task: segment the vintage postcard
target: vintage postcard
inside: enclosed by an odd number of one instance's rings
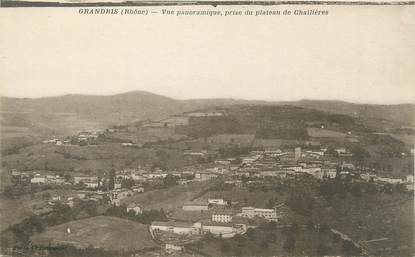
[[[309,256],[414,256],[415,54],[415,7],[411,1],[292,1],[64,0],[1,0],[0,19],[0,256],[87,257],[124,257]]]

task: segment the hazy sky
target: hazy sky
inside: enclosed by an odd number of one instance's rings
[[[40,8],[36,10],[29,8],[16,9],[8,8],[0,9],[1,52],[0,81],[2,95],[18,97],[38,97],[77,93],[82,94],[112,94],[135,90],[144,90],[180,99],[191,98],[225,97],[272,100],[323,99],[337,99],[356,102],[377,103],[394,103],[415,102],[415,10],[413,6],[386,6],[334,7],[316,6],[330,11],[329,16],[313,17],[296,16],[285,17],[163,17],[155,15],[146,17],[136,16],[83,16],[77,14],[77,8]],[[295,7],[278,6],[273,9],[315,9],[316,7],[299,6]],[[198,10],[208,7],[193,7]],[[259,9],[264,7],[249,7]]]

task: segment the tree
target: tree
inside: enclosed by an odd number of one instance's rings
[[[333,235],[332,238],[333,242],[336,243],[340,241],[341,240],[341,236],[339,234],[335,233],[331,234]]]
[[[359,146],[356,146],[351,149],[352,157],[352,159],[357,163],[361,165],[364,161],[366,159],[370,157],[370,154],[363,148]]]
[[[113,169],[111,169],[109,173],[109,185],[108,183],[109,190],[113,190],[114,189],[115,179],[115,170]]]
[[[299,230],[299,225],[297,223],[293,223],[291,226],[291,230],[293,233],[297,233]]]
[[[207,234],[206,232],[204,236],[205,240],[209,241],[213,239],[214,238],[211,232],[207,232]]]
[[[325,223],[324,223],[320,225],[319,228],[319,232],[320,234],[329,233],[330,231],[330,227]]]
[[[166,187],[170,187],[176,185],[177,185],[178,179],[176,176],[169,174],[163,179],[163,185]]]
[[[320,244],[317,245],[316,252],[317,256],[326,256],[328,254],[328,250],[327,246],[324,245],[320,243]]]
[[[124,188],[131,189],[131,186],[132,188],[135,184],[134,180],[130,178],[131,179],[125,179],[121,181],[121,187]]]
[[[235,235],[234,239],[236,243],[237,246],[240,247],[244,247],[246,244],[246,240],[248,240],[244,237],[238,234],[236,235]]]
[[[242,252],[240,248],[234,248],[233,251],[233,255],[236,256],[242,256]]]
[[[248,228],[246,234],[249,239],[253,241],[253,239],[254,241],[256,237],[254,229],[250,228]]]
[[[362,191],[361,187],[359,183],[354,183],[351,188],[351,192],[352,194],[353,195],[357,197],[361,197],[362,195]]]
[[[78,210],[85,210],[85,211],[88,215],[95,216],[98,214],[97,207],[97,203],[94,201],[79,201],[78,204],[80,206],[76,206],[80,209]]]
[[[347,256],[355,256],[359,254],[360,254],[360,249],[355,246],[354,243],[349,240],[343,240],[342,249],[342,253]]]
[[[262,240],[260,244],[261,248],[263,249],[267,249],[268,247],[268,240]]]
[[[224,241],[223,243],[222,241],[220,248],[222,252],[228,252],[230,249],[230,244],[228,242]]]
[[[338,157],[338,154],[333,147],[329,147],[326,152],[326,155],[329,155],[334,157]]]
[[[283,245],[283,248],[286,252],[291,253],[294,251],[296,242],[295,237],[294,239],[293,235],[289,234],[286,239]]]
[[[314,199],[309,195],[303,192],[292,192],[289,196],[287,200],[287,204],[293,211],[297,213],[305,216],[309,216],[312,212],[314,205]]]
[[[26,222],[28,226],[29,226],[35,229],[37,233],[39,233],[43,232],[46,228],[47,225],[46,224],[40,217],[36,215],[33,215],[29,217]]]
[[[313,231],[315,229],[315,225],[312,219],[310,219],[307,224],[307,229],[311,231]]]

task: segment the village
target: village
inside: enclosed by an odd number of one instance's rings
[[[109,239],[128,229],[118,230],[116,226],[131,227],[129,238],[118,236],[122,242],[107,249],[104,245],[97,248],[120,252],[127,244],[131,249],[131,256],[141,251],[151,253],[156,247],[161,255],[180,256],[184,254],[219,255],[241,255],[240,251],[260,251],[267,256],[274,250],[288,253],[308,253],[321,255],[330,249],[335,254],[363,254],[376,251],[391,251],[392,247],[374,248],[378,239],[394,244],[393,237],[379,237],[385,233],[372,226],[368,232],[361,231],[362,219],[372,219],[370,214],[358,209],[347,217],[354,226],[347,226],[347,222],[341,222],[336,211],[363,203],[368,200],[388,205],[397,202],[407,203],[414,191],[414,178],[409,166],[395,166],[370,162],[366,137],[377,139],[381,134],[362,132],[358,126],[338,127],[342,121],[322,120],[303,123],[300,129],[292,128],[290,117],[282,125],[276,124],[280,139],[267,138],[269,133],[274,133],[274,128],[268,128],[260,134],[251,131],[228,133],[221,127],[244,113],[215,108],[188,112],[158,120],[146,120],[131,124],[114,126],[101,130],[84,130],[72,135],[51,135],[35,146],[36,151],[25,153],[29,160],[20,163],[16,159],[16,168],[8,169],[3,183],[7,182],[3,194],[10,199],[19,199],[31,218],[9,228],[6,232],[16,237],[20,245],[32,244],[41,249],[60,251],[66,238],[72,238],[80,249],[92,237],[78,237],[84,228],[91,231],[103,227]],[[414,158],[413,148],[397,148],[381,154],[400,160]],[[30,161],[34,153],[41,158],[54,157],[40,165],[32,165]],[[299,232],[313,239],[314,245],[307,245]],[[323,233],[326,237],[322,242],[318,241]],[[40,233],[33,232],[42,224]],[[103,254],[90,249],[90,254]],[[27,240],[22,234],[30,233]]]
[[[230,158],[218,158],[207,164],[189,166],[182,170],[172,170],[152,169],[148,167],[141,167],[108,171],[103,174],[94,175],[90,174],[68,175],[63,176],[49,171],[26,171],[10,170],[11,179],[14,184],[23,184],[41,187],[46,186],[62,186],[69,190],[65,194],[53,193],[49,194],[33,206],[34,213],[45,215],[48,211],[52,211],[55,204],[64,204],[72,208],[77,201],[94,202],[98,205],[125,208],[125,212],[131,215],[141,215],[145,210],[152,211],[140,202],[134,202],[134,196],[149,191],[156,190],[163,186],[169,187],[178,185],[185,186],[213,181],[228,186],[240,188],[265,184],[270,180],[276,180],[283,183],[303,177],[308,177],[318,181],[340,180],[355,183],[365,182],[380,185],[390,185],[403,187],[403,190],[410,192],[414,190],[413,175],[397,178],[377,175],[376,171],[368,167],[361,167],[354,165],[350,161],[353,154],[346,148],[338,148],[329,150],[323,147],[310,149],[299,147],[283,150],[272,147],[260,150],[253,150],[247,154]],[[243,235],[251,228],[257,227],[264,222],[273,222],[277,224],[287,215],[286,209],[287,205],[283,202],[276,202],[267,208],[263,206],[244,205],[242,199],[228,199],[224,197],[208,198],[199,197],[183,203],[176,207],[181,210],[168,212],[164,220],[156,220],[151,222],[149,230],[152,238],[170,252],[184,251],[185,246],[193,244],[208,234],[218,238],[231,238],[237,235]],[[184,150],[182,156],[198,157],[206,155],[208,151],[198,151]],[[45,143],[53,143],[59,145],[56,140],[51,140]]]

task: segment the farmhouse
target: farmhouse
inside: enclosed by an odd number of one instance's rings
[[[303,168],[301,167],[303,166],[297,165],[285,165],[281,168],[285,170],[292,170],[297,172],[301,172]]]
[[[48,176],[50,175],[46,176],[46,183],[51,184],[56,184],[61,185],[59,184],[64,184],[66,181],[64,177],[60,177],[59,175],[53,176]]]
[[[121,189],[122,185],[122,183],[120,182],[115,182],[114,185],[114,189]]]
[[[202,157],[206,155],[207,153],[206,151],[196,152],[195,152],[191,150],[184,150],[183,155],[188,156],[198,156]]]
[[[348,151],[346,150],[348,149],[342,148],[338,148],[334,150],[336,151],[335,152],[340,156],[346,156],[351,153]]]
[[[301,171],[307,173],[314,176],[319,172],[321,171],[321,168],[319,167],[307,167],[309,168],[305,168]]]
[[[155,221],[151,223],[150,229],[153,231],[164,231],[173,233],[178,234],[200,234],[200,225],[199,223],[191,224],[193,223],[181,222],[176,222],[172,221],[164,222]]]
[[[128,205],[126,209],[128,213],[129,212],[131,211],[135,212],[136,216],[137,215],[142,213],[142,209],[139,205],[135,203],[132,203]]]
[[[74,179],[74,184],[76,184],[85,183],[83,184],[96,182],[98,181],[98,177],[94,176],[75,176]]]
[[[224,165],[230,165],[231,163],[231,161],[226,159],[217,159],[219,160],[215,160],[215,164]]]
[[[133,195],[133,192],[129,190],[123,190],[118,189],[111,191],[109,194],[110,199],[111,203],[117,206],[119,206],[121,200],[125,198],[129,197]]]
[[[259,158],[259,156],[245,156],[247,157],[242,157],[242,164],[251,164],[258,160]]]
[[[147,174],[147,177],[150,179],[159,179],[167,177],[168,174],[166,173],[151,173]]]
[[[195,174],[195,179],[199,180],[200,181],[204,181],[216,178],[218,177],[218,174],[202,172],[200,172]]]
[[[227,180],[223,182],[226,184],[228,184],[238,186],[242,186],[243,182],[242,180],[238,180],[235,179],[231,180]]]
[[[337,175],[337,170],[333,168],[322,168],[321,170],[316,172],[314,175],[316,178],[321,179],[328,178],[332,179],[336,177]]]
[[[223,200],[225,199],[219,198],[208,198],[208,202],[209,204],[220,205],[226,205],[228,204],[227,201]]]
[[[376,176],[375,181],[387,183],[392,184],[399,184],[403,182],[404,181],[400,178],[393,178],[381,177],[377,177]]]
[[[271,221],[277,221],[278,219],[277,213],[275,209],[265,209],[250,207],[243,207],[242,210],[241,216],[243,217],[252,218],[257,217],[261,217]]]
[[[355,168],[355,166],[353,164],[349,163],[342,163],[341,166],[342,169],[347,169],[354,170]]]
[[[46,177],[39,174],[36,174],[31,180],[30,182],[33,184],[42,184],[46,183]]]
[[[216,212],[212,214],[212,222],[227,223],[231,222],[232,220],[232,214],[231,212],[227,212],[223,211],[225,212]]]
[[[185,248],[182,246],[171,244],[167,244],[166,242],[165,247],[165,248],[168,253],[171,252],[177,251],[181,251]]]
[[[144,192],[144,188],[140,186],[134,186],[131,188],[133,192],[143,193]]]
[[[147,179],[146,177],[139,173],[133,172],[135,173],[131,173],[131,179],[132,179],[136,181],[146,181]]]
[[[360,176],[361,179],[367,182],[372,181],[376,178],[376,175],[368,173],[361,173]]]

